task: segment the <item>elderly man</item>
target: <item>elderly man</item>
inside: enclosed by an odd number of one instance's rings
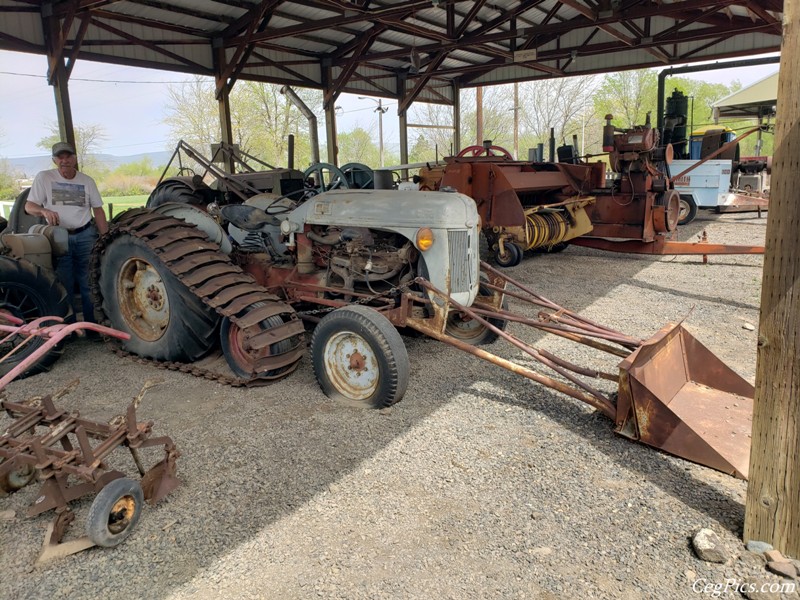
[[[69,232],[69,249],[67,254],[57,258],[56,270],[58,277],[69,292],[74,293],[76,281],[80,290],[83,320],[94,322],[94,311],[89,285],[89,265],[92,248],[99,235],[105,233],[108,228],[101,197],[93,179],[77,170],[77,158],[74,148],[66,142],[58,142],[52,148],[52,157],[56,168],[40,172],[36,175],[29,193],[25,207],[26,213],[44,218],[47,224],[64,227]]]

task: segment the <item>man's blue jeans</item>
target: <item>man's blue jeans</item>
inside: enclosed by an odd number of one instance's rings
[[[93,245],[99,236],[98,232],[94,224],[77,233],[69,235],[69,249],[67,254],[57,258],[56,272],[58,277],[66,289],[77,319],[78,307],[74,303],[76,284],[79,289],[81,298],[81,309],[84,321],[95,322],[93,304],[89,284],[89,267]]]

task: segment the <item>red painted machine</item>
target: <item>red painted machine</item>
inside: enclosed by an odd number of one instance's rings
[[[482,221],[482,229],[500,267],[517,265],[524,251],[537,249],[560,250],[568,243],[612,251],[653,254],[762,254],[764,247],[711,244],[705,240],[695,243],[679,242],[675,238],[680,212],[680,197],[669,176],[669,165],[672,161],[672,147],[659,145],[659,132],[649,124],[618,131],[607,114],[602,148],[607,152],[614,178],[607,181],[605,162],[583,163],[576,158],[556,163],[537,163],[514,160],[509,153],[496,151],[497,146],[471,147],[457,156],[445,159],[445,166],[421,170],[417,180],[422,189],[452,188],[471,197],[476,201]]]

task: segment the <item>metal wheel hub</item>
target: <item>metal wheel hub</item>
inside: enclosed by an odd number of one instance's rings
[[[679,204],[679,220],[682,220],[687,217],[690,211],[690,207],[688,202],[684,199],[680,199]]]
[[[452,311],[448,318],[448,333],[456,338],[463,336],[468,338],[477,330],[481,329],[483,326],[481,323],[465,314]]]
[[[380,381],[380,374],[377,357],[367,342],[360,336],[352,332],[340,332],[331,337],[327,342],[324,349],[324,363],[331,382],[339,392],[349,398],[360,400],[364,400],[372,396],[377,389]]]
[[[135,500],[132,496],[126,495],[119,499],[113,506],[108,518],[108,529],[113,534],[117,534],[125,530],[129,525],[132,517],[135,511]]]
[[[170,321],[169,301],[166,288],[157,270],[149,263],[139,258],[134,258],[127,261],[123,266],[118,276],[120,308],[126,323],[139,338],[149,341],[158,340],[164,333]]]

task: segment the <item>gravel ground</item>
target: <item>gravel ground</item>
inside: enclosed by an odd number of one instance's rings
[[[307,357],[288,379],[260,389],[233,389],[178,373],[159,371],[110,354],[101,343],[73,342],[51,372],[10,385],[7,394],[14,400],[56,390],[78,375],[82,383],[60,404],[89,418],[105,419],[121,413],[146,379],[162,378],[164,383],[148,391],[138,417],[156,421],[155,432],[171,435],[182,453],[179,463],[180,488],[157,507],[145,507],[140,524],[126,542],[114,549],[93,549],[34,569],[49,514],[26,519],[25,508],[38,494],[34,485],[0,501],[1,595],[10,598],[564,598],[693,598],[693,584],[780,580],[764,571],[762,559],[741,546],[746,483],[615,436],[611,422],[588,406],[431,340],[406,338],[413,374],[405,400],[388,411],[364,411],[336,404],[319,392]],[[646,338],[667,322],[685,318],[689,329],[742,376],[754,380],[756,333],[743,326],[758,323],[762,258],[758,256],[712,256],[708,265],[693,257],[650,257],[605,253],[572,246],[562,253],[528,258],[511,273],[551,299],[626,332]],[[695,239],[705,227],[712,242],[763,244],[766,222],[753,214],[701,215],[681,232],[682,239]],[[723,565],[700,561],[691,550],[691,535],[704,526],[719,534],[730,559]],[[595,364],[591,354],[547,335],[539,343],[575,361]],[[77,517],[67,537],[80,535],[90,498],[75,504]],[[134,471],[124,452],[118,452],[129,474]],[[497,347],[499,354],[516,356],[514,349]]]

